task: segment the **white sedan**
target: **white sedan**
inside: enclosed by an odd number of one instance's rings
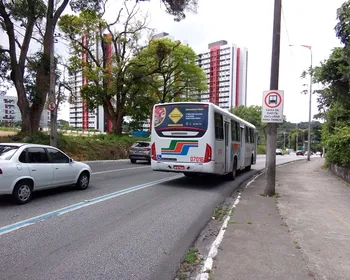
[[[58,149],[50,146],[33,144],[7,143],[0,143],[0,195],[8,194],[12,194],[15,201],[19,204],[27,203],[31,200],[33,191],[42,190],[62,186],[71,185],[75,184],[77,189],[84,190],[88,188],[91,174],[91,169],[87,164],[75,161]]]

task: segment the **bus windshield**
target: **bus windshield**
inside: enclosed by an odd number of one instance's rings
[[[208,104],[189,104],[173,103],[175,104],[160,105],[156,106],[154,112],[153,121],[153,125],[156,132],[158,136],[163,137],[169,137],[174,138],[178,137],[185,138],[195,138],[202,137],[207,130],[208,124]]]

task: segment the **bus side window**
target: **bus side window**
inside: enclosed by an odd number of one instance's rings
[[[250,133],[251,137],[251,143],[255,143],[255,134],[253,129],[251,129],[251,135]]]
[[[245,133],[246,139],[246,143],[250,143],[250,128],[249,127],[245,127]]]
[[[240,125],[237,121],[236,126],[237,124],[237,131],[238,139],[241,143],[241,140],[244,140],[241,138],[243,138],[241,134],[242,134],[242,130]]]
[[[238,127],[236,122],[231,120],[231,127],[232,137],[232,141],[239,141],[239,134]]]
[[[223,140],[224,138],[223,120],[223,116],[217,113],[215,113],[215,138],[218,140]]]

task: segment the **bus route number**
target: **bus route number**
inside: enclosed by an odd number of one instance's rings
[[[204,162],[204,157],[199,157],[191,156],[190,159],[191,162]]]

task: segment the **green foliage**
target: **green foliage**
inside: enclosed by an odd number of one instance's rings
[[[257,148],[257,154],[262,154],[262,155],[266,154],[266,146],[264,145],[258,145]]]
[[[240,106],[232,108],[231,113],[251,123],[255,126],[257,130],[259,135],[258,144],[262,144],[265,145],[266,139],[266,130],[267,124],[261,122],[261,118],[262,108],[261,106],[252,106],[248,107],[241,105]]]
[[[185,262],[188,264],[194,264],[199,261],[198,256],[198,249],[194,248],[190,248],[186,255],[185,256]]]
[[[80,136],[67,136],[60,133],[58,135],[58,147],[74,159],[82,161],[93,160],[111,160],[128,158],[128,148],[135,142],[135,138],[127,136],[118,136],[114,134],[102,135],[96,135],[88,137]],[[22,142],[49,145],[50,141],[50,137],[48,133],[38,132],[26,137],[20,134],[7,137],[0,137],[0,142]],[[147,140],[138,138],[137,140]]]
[[[174,16],[174,21],[180,21],[185,18],[185,11],[195,12],[198,4],[198,0],[161,0],[165,6],[166,12]],[[93,10],[101,14],[106,8],[107,0],[72,0],[70,3],[71,9],[75,12],[80,12],[81,10],[88,9]],[[132,1],[138,2],[138,0],[134,0]]]
[[[333,163],[341,166],[350,167],[350,54],[350,27],[349,23],[350,17],[350,1],[346,1],[337,11],[337,16],[338,22],[335,28],[337,36],[344,45],[344,47],[334,48],[329,58],[323,61],[320,66],[314,68],[314,81],[323,85],[322,89],[317,91],[318,95],[318,105],[319,113],[315,116],[326,121],[322,128],[322,142],[326,149],[326,156],[327,162]]]
[[[8,52],[0,45],[0,93],[3,91],[7,92],[6,91],[10,86],[11,79],[10,78],[10,57]]]
[[[325,141],[327,152],[326,156],[328,161],[334,164],[345,167],[350,167],[350,127],[337,128],[334,134],[329,135],[325,136]]]
[[[89,82],[81,88],[81,94],[90,110],[103,104],[105,115],[112,119],[114,132],[121,134],[122,130],[123,117],[136,105],[132,103],[132,99],[136,99],[137,94],[141,94],[140,86],[135,80],[135,76],[131,62],[131,57],[138,52],[141,47],[139,41],[141,34],[146,28],[146,19],[143,21],[136,20],[135,16],[139,12],[136,8],[137,4],[131,10],[124,2],[124,7],[120,10],[120,14],[117,13],[113,23],[108,23],[104,18],[99,9],[82,9],[78,15],[66,15],[62,16],[59,22],[59,26],[63,33],[65,38],[70,42],[72,48],[72,52],[69,62],[69,69],[70,73],[82,72]],[[111,56],[108,52],[107,49],[113,49]],[[96,47],[100,49],[99,54],[96,53]],[[97,5],[104,5],[101,0]],[[88,58],[83,60],[83,54]],[[114,28],[118,24],[118,29]],[[104,34],[108,32],[109,36]]]
[[[231,111],[233,114],[253,124],[254,126],[258,127],[267,126],[264,124],[262,124],[261,119],[262,107],[260,106],[252,106],[248,107],[241,105],[240,106],[232,108]]]
[[[14,20],[25,24],[28,17],[34,17],[38,20],[42,20],[46,15],[47,6],[46,5],[44,1],[40,0],[33,0],[29,1],[25,0],[16,0],[14,1],[6,1],[7,3],[5,5],[8,10],[11,11],[11,15]]]
[[[207,80],[203,69],[196,65],[197,56],[191,47],[182,44],[178,41],[173,41],[169,39],[153,39],[146,48],[144,48],[132,62],[134,71],[140,78],[139,83],[143,85],[143,89],[145,90],[150,101],[154,103],[159,103],[188,100],[197,101],[201,91],[207,91]]]
[[[51,0],[14,0],[12,1],[0,1],[0,28],[7,33],[9,49],[5,52],[9,55],[4,58],[4,50],[0,51],[1,55],[0,62],[0,67],[6,66],[6,70],[2,69],[0,75],[3,79],[4,75],[15,86],[19,101],[18,105],[22,116],[22,132],[36,132],[39,126],[40,118],[34,117],[41,114],[46,102],[49,89],[49,79],[50,43],[49,39],[55,31],[57,21],[70,0],[57,1]],[[32,56],[29,51],[33,40],[39,43],[40,52]]]
[[[338,22],[335,28],[336,34],[337,36],[341,41],[344,45],[348,46],[350,42],[350,27],[349,23],[350,19],[350,12],[349,14],[350,8],[350,1],[345,1],[342,5],[337,11],[337,18]]]

